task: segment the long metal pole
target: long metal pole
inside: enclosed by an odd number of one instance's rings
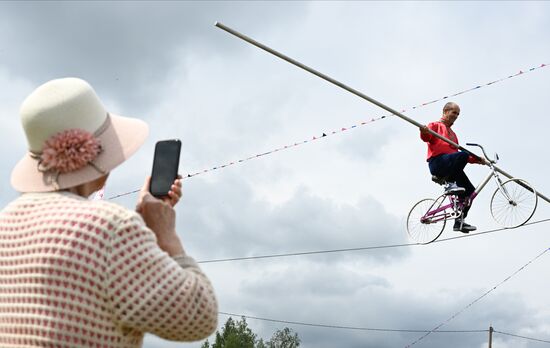
[[[494,330],[492,326],[490,326],[489,331],[489,337],[488,348],[492,348],[492,335]]]
[[[255,40],[241,33],[230,28],[219,22],[215,22],[215,26],[251,44],[288,62],[321,78],[361,98],[366,100],[371,103],[412,124],[419,128],[425,126],[408,117],[394,109],[372,98],[359,91],[344,84],[324,74],[301,63]],[[471,155],[480,160],[480,157],[474,153],[454,142],[429,129],[426,129],[430,134]],[[509,178],[514,178],[512,176],[494,165],[496,171]],[[541,198],[550,203],[550,199],[537,191],[537,195]]]
[[[356,95],[368,101],[418,127],[422,127],[423,125],[382,103],[366,95],[361,92],[342,83],[324,74],[301,63],[279,52],[274,50],[251,38],[228,27],[221,23],[217,22],[216,21],[215,26],[243,40],[280,58],[311,73]],[[478,158],[478,156],[454,142],[429,129],[427,130],[434,136]]]

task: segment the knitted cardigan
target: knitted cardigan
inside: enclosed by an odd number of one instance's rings
[[[172,258],[158,247],[154,233],[148,229],[139,214],[107,201],[91,201],[67,192],[23,194],[0,212],[0,347],[141,347],[144,333],[148,332],[169,340],[187,341],[198,340],[209,336],[217,327],[217,301],[210,282],[191,257],[184,255]]]

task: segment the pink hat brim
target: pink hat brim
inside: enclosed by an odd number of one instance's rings
[[[137,119],[110,114],[110,123],[103,133],[97,136],[101,143],[103,150],[93,162],[97,167],[102,169],[107,173],[122,163],[135,153],[145,141],[148,135],[148,126],[144,121]],[[31,157],[28,152],[17,164],[12,171],[11,180],[12,185],[18,192],[47,192],[66,189],[72,187],[92,181],[105,175],[91,165],[85,167],[76,171],[59,175],[57,181],[59,187],[55,187],[50,173],[49,175],[38,170],[38,160]]]

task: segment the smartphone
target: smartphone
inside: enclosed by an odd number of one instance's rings
[[[181,145],[181,141],[177,139],[158,141],[155,146],[153,165],[150,186],[150,191],[153,196],[158,197],[167,196],[174,181],[177,177],[178,173]]]

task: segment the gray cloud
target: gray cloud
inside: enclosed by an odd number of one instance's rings
[[[261,32],[270,22],[293,21],[303,10],[303,4],[291,4],[292,11],[283,10],[278,4],[271,3],[189,2],[135,2],[45,2],[5,3],[0,4],[0,20],[2,27],[0,38],[2,43],[1,60],[13,73],[27,76],[36,84],[61,76],[77,76],[87,79],[95,86],[106,91],[124,103],[125,109],[132,112],[149,108],[171,73],[171,69],[181,57],[176,53],[184,51],[207,55],[212,53],[230,55],[235,52],[235,48],[221,31],[212,27],[215,20],[231,20],[237,18],[247,18],[242,27],[255,28]]]
[[[410,106],[508,74],[514,69],[542,63],[548,58],[548,5],[544,3],[502,3],[220,2],[41,2],[0,3],[0,9],[0,119],[7,125],[0,128],[5,145],[0,151],[4,164],[0,169],[3,205],[17,194],[9,188],[9,173],[25,147],[15,121],[18,105],[34,86],[56,76],[77,75],[90,80],[109,109],[147,119],[151,126],[151,139],[136,156],[112,173],[107,189],[108,196],[139,187],[150,170],[155,140],[180,136],[184,145],[181,167],[183,174],[252,155],[380,115],[380,110],[213,27],[217,19],[396,108]],[[397,120],[385,120],[342,135],[185,181],[185,197],[178,207],[178,230],[188,251],[199,260],[216,258],[406,242],[404,215],[415,200],[433,193],[424,161],[425,149],[415,130]],[[503,274],[523,262],[530,247],[548,242],[541,224],[531,234],[513,233],[426,248],[385,250],[203,265],[215,284],[223,310],[274,318],[343,325],[426,329],[436,325],[484,291],[483,270],[489,268]],[[548,127],[543,111],[547,93],[548,71],[541,71],[457,98],[464,112],[456,126],[461,141],[478,141],[501,153],[503,167],[547,189],[544,141]],[[491,324],[503,331],[544,338],[549,336],[547,313],[534,307],[545,308],[544,290],[549,286],[542,265],[538,272],[526,272],[521,284],[512,281],[459,316],[447,329],[486,328]],[[306,347],[403,347],[419,335],[374,333],[295,327]],[[458,335],[432,334],[418,347],[486,347],[486,334]],[[441,105],[433,105],[408,114],[423,123],[438,118]],[[485,206],[476,205],[470,217],[484,226],[494,227]],[[506,347],[538,347],[535,343],[494,335]],[[278,325],[248,320],[267,339]],[[148,336],[144,347],[180,346]],[[117,200],[132,208],[136,195]],[[480,169],[467,168],[475,176]]]
[[[0,128],[0,138],[2,139],[4,146],[0,146],[0,158],[2,158],[2,163],[0,166],[0,194],[2,205],[16,197],[17,193],[12,190],[10,182],[11,172],[16,163],[23,157],[24,152],[15,149],[23,149],[27,146],[23,131],[20,125],[18,111],[21,97],[33,89],[24,79],[15,78],[5,71],[0,67],[0,86],[5,87],[1,89],[0,98],[0,120],[3,124]]]
[[[264,271],[261,278],[244,282],[240,295],[244,303],[233,311],[250,315],[278,319],[332,325],[421,330],[430,329],[443,322],[485,291],[481,288],[460,292],[442,291],[438,294],[429,296],[418,292],[405,293],[393,287],[390,281],[369,273],[368,263],[357,262],[354,267],[343,267],[334,264],[322,265],[305,262],[296,262],[281,268],[271,267],[273,271]],[[499,292],[477,303],[444,326],[441,330],[486,329],[491,325],[498,328],[510,327],[511,322],[515,328],[532,326],[532,318],[538,311],[527,307],[514,293]],[[411,333],[365,332],[349,330],[338,330],[289,325],[299,333],[305,343],[304,347],[378,347],[382,348],[403,347],[420,337],[423,333]],[[430,348],[447,346],[455,348],[475,347],[487,341],[487,334],[439,334],[435,333],[422,340],[418,346]],[[265,334],[285,324],[258,323],[253,321]],[[349,301],[342,301],[343,296]]]
[[[211,184],[195,178],[186,188],[186,201],[193,203],[182,207],[178,221],[188,230],[186,234],[193,249],[210,252],[201,259],[210,258],[247,256],[260,254],[335,249],[362,246],[390,244],[406,242],[406,237],[399,225],[399,221],[385,211],[381,204],[370,197],[364,197],[356,206],[340,204],[321,198],[304,188],[298,189],[289,201],[280,205],[274,205],[254,198],[252,192],[253,188],[243,179],[226,172],[223,181]],[[394,249],[381,252],[358,253],[354,257],[371,258],[386,261],[408,254],[405,250]],[[224,240],[217,249],[210,248],[212,240]],[[330,258],[315,256],[317,260],[333,260],[343,256],[330,255]]]

